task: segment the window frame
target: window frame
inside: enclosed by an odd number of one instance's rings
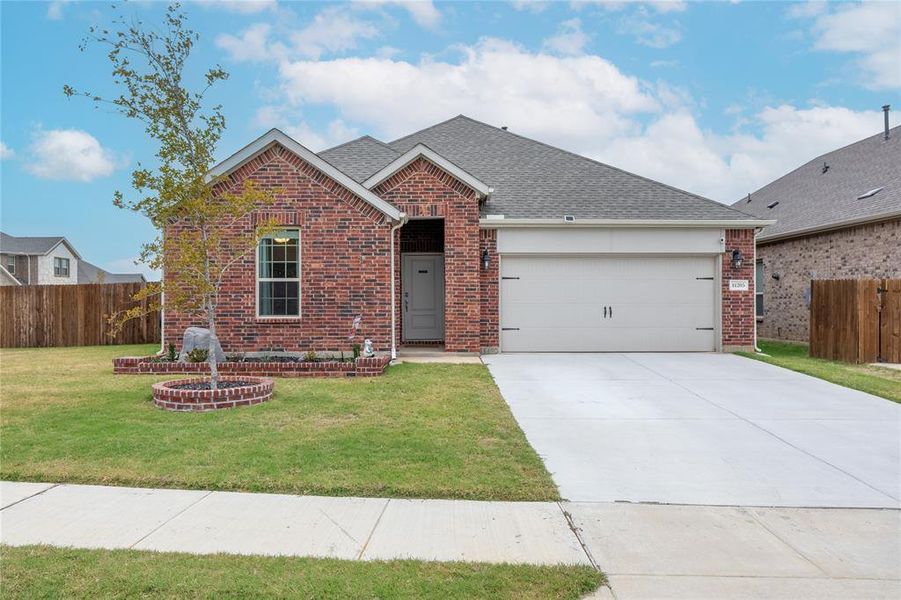
[[[12,275],[16,275],[16,256],[12,254],[7,255],[5,267],[8,273]]]
[[[759,320],[763,319],[765,311],[764,297],[765,285],[762,284],[765,279],[765,265],[762,258],[758,258],[755,262],[755,318]],[[758,296],[759,298],[759,306],[760,310],[758,313]],[[759,279],[758,276],[758,267],[759,269]]]
[[[60,277],[69,278],[71,273],[70,264],[70,259],[65,257],[53,257],[54,263],[53,267],[54,277]],[[63,274],[63,266],[65,266],[65,274]]]
[[[299,320],[302,315],[302,257],[301,232],[299,227],[287,227],[264,237],[259,240],[255,249],[254,271],[255,301],[255,315],[258,320]],[[278,236],[279,233],[297,232],[297,278],[260,278],[260,258],[263,239],[270,239]],[[297,293],[298,309],[296,315],[262,315],[260,309],[261,300],[260,293],[260,282],[293,282],[297,281]]]

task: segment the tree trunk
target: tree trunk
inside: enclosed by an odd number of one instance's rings
[[[218,388],[219,377],[216,354],[215,350],[218,346],[218,339],[216,334],[214,310],[211,303],[209,303],[207,312],[209,333],[208,354],[208,362],[210,369],[211,380],[210,387],[213,391]]]

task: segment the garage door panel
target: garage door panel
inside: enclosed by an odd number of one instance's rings
[[[714,279],[715,259],[710,257],[503,256],[501,262],[501,349],[505,351],[709,351],[715,350],[716,283]],[[612,308],[612,316],[604,317],[604,307]]]

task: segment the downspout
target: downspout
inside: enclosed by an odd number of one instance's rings
[[[408,220],[407,214],[402,212],[397,223],[390,228],[390,273],[391,283],[390,287],[391,319],[391,361],[396,360],[397,356],[396,337],[396,279],[395,256],[395,234],[397,230],[405,224]]]
[[[757,354],[762,352],[758,345],[758,335],[757,331],[758,323],[756,312],[756,305],[757,283],[756,279],[757,267],[757,244],[756,240],[757,236],[762,229],[757,227],[754,231],[754,245],[753,258],[754,278],[755,284],[754,307],[754,350]]]

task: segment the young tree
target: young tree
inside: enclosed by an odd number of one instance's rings
[[[184,83],[186,63],[199,36],[186,26],[186,17],[177,3],[167,7],[164,29],[160,32],[118,15],[111,30],[93,27],[81,50],[90,42],[108,46],[113,80],[122,92],[110,98],[64,85],[64,95],[90,98],[97,106],[108,105],[125,117],[143,122],[146,133],[157,145],[155,168],[138,165],[132,174],[133,199],[116,190],[113,204],[148,216],[158,233],[155,239],[142,245],[140,261],[165,273],[165,281],[149,285],[133,297],[143,304],[109,317],[114,334],[130,319],[161,309],[183,312],[203,319],[210,332],[208,359],[213,390],[218,385],[216,318],[225,273],[257,248],[260,240],[278,228],[272,220],[256,224],[256,228],[238,227],[257,207],[273,202],[276,191],[263,189],[246,180],[238,191],[230,190],[222,182],[209,176],[217,145],[226,126],[221,105],[204,109],[205,96],[212,86],[229,77],[218,65],[205,71],[203,84],[194,92]]]

